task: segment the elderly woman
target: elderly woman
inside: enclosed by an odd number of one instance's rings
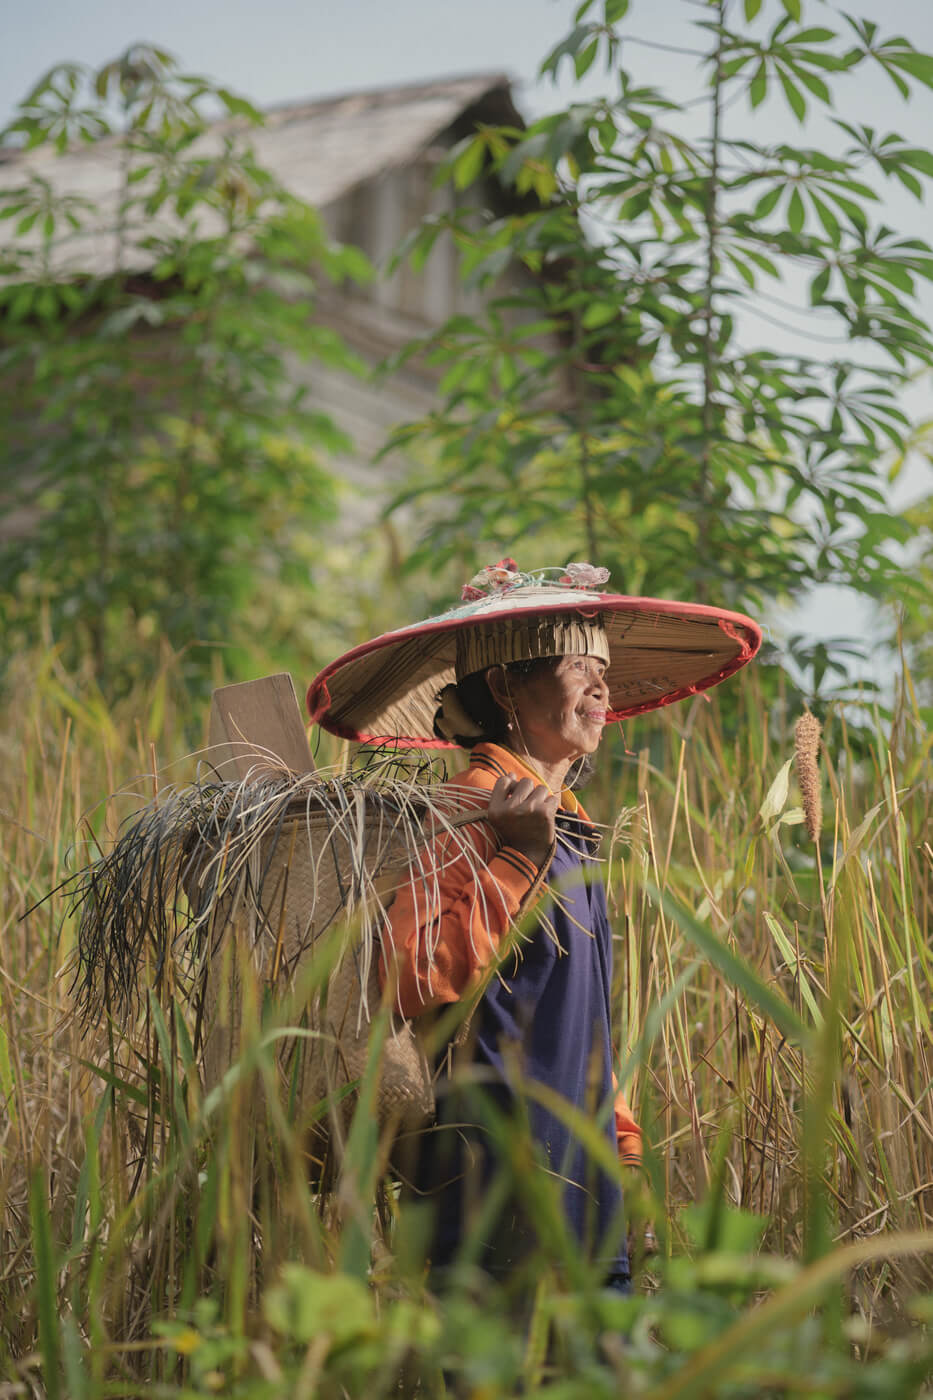
[[[353,738],[395,738],[397,743],[469,749],[470,764],[447,784],[466,808],[482,809],[482,821],[441,835],[389,909],[383,968],[403,1016],[415,1018],[471,995],[478,998],[465,1047],[451,1057],[455,1073],[439,1084],[437,1125],[422,1137],[411,1186],[432,1209],[430,1253],[433,1271],[445,1271],[466,1254],[494,1276],[506,1276],[555,1242],[539,1238],[538,1227],[549,1211],[540,1183],[558,1190],[565,1241],[594,1261],[609,1284],[628,1286],[620,1178],[594,1159],[574,1126],[584,1114],[629,1163],[640,1161],[640,1132],[614,1082],[611,1016],[612,938],[593,825],[572,790],[573,774],[597,751],[606,722],[653,708],[715,684],[751,658],[761,638],[750,619],[700,606],[627,598],[598,591],[608,574],[584,565],[569,565],[559,576],[520,574],[510,559],[479,574],[464,591],[465,607],[369,643],[327,669],[312,688],[308,706],[327,727]],[[530,1179],[510,1164],[510,1144],[525,1130],[531,1138]]]
[[[593,865],[599,838],[566,781],[571,767],[599,746],[608,707],[604,634],[593,626],[582,640],[589,651],[508,663],[467,674],[446,698],[439,721],[443,734],[472,749],[470,767],[450,780],[469,802],[471,793],[489,794],[483,829],[477,829],[474,854],[452,854],[450,837],[434,850],[440,889],[406,885],[390,911],[388,975],[396,980],[399,1010],[409,1017],[460,999],[490,966],[498,966],[472,1017],[469,1057],[472,1072],[439,1093],[438,1128],[424,1137],[413,1184],[435,1208],[432,1261],[435,1270],[449,1267],[487,1209],[487,1198],[501,1169],[500,1146],[490,1135],[488,1122],[469,1127],[470,1117],[497,1111],[506,1125],[527,1113],[540,1168],[562,1182],[563,1216],[580,1246],[598,1259],[607,1280],[627,1281],[620,1183],[595,1167],[561,1113],[520,1090],[525,1078],[600,1122],[626,1162],[640,1162],[640,1133],[621,1094],[613,1100],[611,1017],[612,946],[605,891]],[[508,1190],[498,1220],[485,1220],[480,1261],[493,1275],[509,1273],[536,1245],[535,1222],[518,1189]],[[500,957],[513,920],[527,908],[530,921],[513,950]],[[425,955],[432,921],[436,930],[430,961]]]

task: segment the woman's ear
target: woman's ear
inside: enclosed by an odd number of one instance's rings
[[[507,717],[513,713],[514,705],[510,691],[507,674],[501,665],[496,665],[487,669],[485,673],[486,683],[493,699]]]

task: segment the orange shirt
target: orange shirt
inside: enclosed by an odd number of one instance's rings
[[[480,820],[439,837],[399,890],[388,916],[385,947],[380,971],[384,983],[390,975],[395,982],[399,1011],[408,1018],[458,1000],[477,983],[495,960],[502,942],[519,914],[540,896],[540,871],[517,849],[499,845],[491,828]],[[472,750],[469,768],[453,776],[446,786],[467,807],[483,808],[498,778],[504,774],[538,777],[516,755],[501,746],[483,743]],[[615,1099],[616,1137],[620,1158],[629,1165],[641,1162],[641,1132],[621,1091]],[[570,789],[563,789],[561,807],[588,822],[585,812]]]

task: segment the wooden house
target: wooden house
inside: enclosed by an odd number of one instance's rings
[[[454,144],[482,123],[523,124],[512,100],[509,78],[501,74],[482,74],[352,94],[275,108],[251,137],[257,160],[289,190],[315,206],[336,240],[360,247],[378,268],[384,268],[403,237],[427,215],[444,213],[454,207],[452,185],[436,183],[437,169]],[[483,294],[468,289],[460,278],[452,238],[444,234],[419,273],[405,265],[362,286],[323,290],[314,316],[332,327],[372,367],[416,336],[432,330],[456,312],[475,313],[483,306]],[[49,181],[57,191],[88,200],[97,212],[83,228],[54,244],[53,269],[62,276],[109,276],[113,270],[120,147],[107,138],[58,154],[44,147],[27,154],[0,151],[0,195],[33,173]],[[370,464],[394,425],[426,413],[435,401],[437,374],[415,359],[389,380],[369,379],[316,363],[311,370],[296,366],[295,375],[308,375],[313,399],[352,440],[353,450],[336,464],[345,477],[363,486],[369,478]],[[0,471],[0,538],[29,533],[30,511],[3,510],[4,482]],[[505,194],[487,184],[484,192],[470,191],[470,202],[502,211]],[[231,122],[217,122],[201,140],[218,145]],[[145,278],[148,269],[136,248],[131,274]],[[528,275],[516,267],[502,281]]]

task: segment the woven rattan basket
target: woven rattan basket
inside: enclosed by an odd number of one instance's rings
[[[459,829],[483,820],[487,795],[404,779],[367,780],[316,773],[227,782],[214,779],[161,790],[122,831],[113,849],[72,882],[73,912],[80,915],[72,990],[78,1015],[88,1024],[106,1011],[132,1041],[148,1016],[149,999],[186,1001],[193,1011],[195,1049],[200,1050],[206,1091],[233,1089],[238,1074],[228,1074],[260,1037],[273,1048],[277,1098],[309,1146],[313,1173],[325,1178],[338,1166],[362,1074],[371,1065],[375,1079],[372,1109],[385,1145],[413,1135],[432,1117],[433,1079],[421,1037],[432,1017],[418,1017],[417,1027],[391,1011],[391,995],[379,987],[380,932],[397,889],[416,880],[428,905],[425,927],[434,927],[429,905],[439,887],[434,862],[441,836],[446,859],[464,852],[477,863],[490,843]],[[374,1055],[373,1023],[378,1014],[381,1050]],[[522,905],[526,907],[537,894],[537,881]]]
[[[211,924],[205,973],[202,1045],[205,1088],[216,1087],[242,1053],[244,1005],[260,1006],[270,992],[286,1005],[297,1034],[282,1034],[275,1055],[281,1101],[290,1104],[306,1141],[316,1175],[329,1176],[339,1159],[357,1097],[351,1087],[363,1076],[371,1051],[372,1019],[387,1002],[378,979],[378,930],[400,881],[409,879],[413,855],[413,819],[422,818],[417,831],[423,846],[437,830],[437,816],[403,809],[362,788],[351,795],[344,823],[335,819],[332,800],[320,807],[311,788],[284,809],[272,830],[255,843],[241,862],[224,850],[193,850],[184,883],[195,916],[209,906]],[[387,1007],[388,1024],[379,1055],[374,1110],[382,1139],[387,1145],[426,1126],[435,1110],[432,1075],[419,1030]],[[451,810],[440,818],[449,831],[477,820],[482,813]],[[297,1005],[292,992],[309,985],[308,997]]]

